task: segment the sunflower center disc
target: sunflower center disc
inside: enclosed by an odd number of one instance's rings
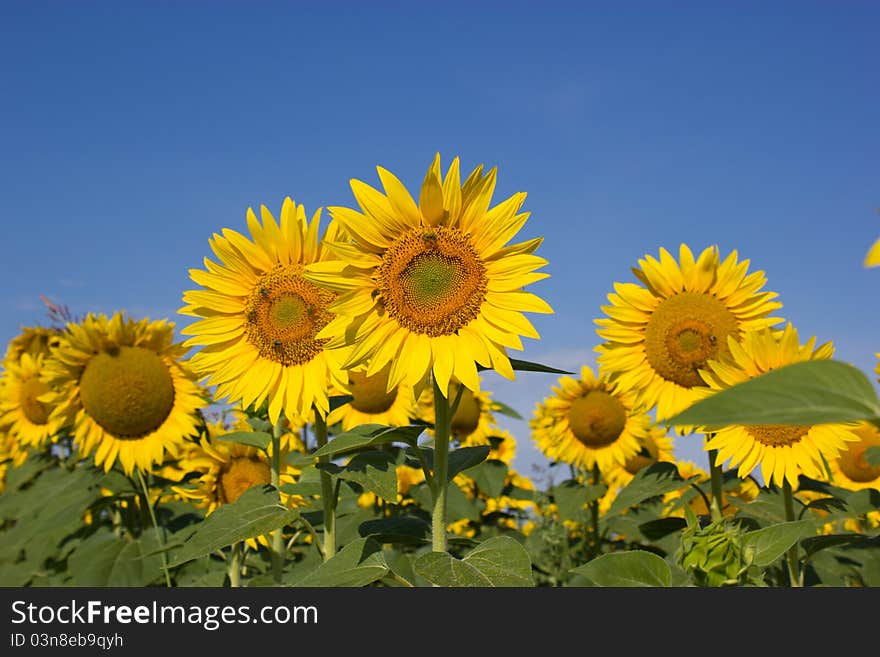
[[[599,390],[591,390],[585,395],[574,400],[571,405],[568,418],[571,429],[576,438],[586,446],[595,449],[603,447],[614,443],[624,430],[626,419],[626,410],[619,400],[607,393]]]
[[[390,392],[386,392],[386,388],[390,371],[390,363],[380,371],[368,378],[364,372],[349,372],[348,376],[352,397],[351,406],[358,411],[368,414],[380,414],[390,410],[397,397],[397,387]]]
[[[789,446],[797,443],[809,432],[810,426],[762,425],[757,425],[744,427],[747,432],[756,440],[766,446],[775,447]]]
[[[245,333],[248,342],[256,347],[261,357],[288,366],[306,363],[322,352],[325,340],[315,340],[314,336],[333,318],[327,307],[335,297],[333,293],[322,289],[301,277],[300,266],[288,266],[278,268],[262,276],[245,303],[246,328]]]
[[[222,469],[217,483],[218,491],[218,501],[223,504],[233,503],[238,500],[241,495],[250,488],[256,485],[262,485],[271,483],[271,472],[268,463],[256,458],[240,457],[234,459]]]
[[[90,359],[83,372],[80,381],[80,397],[84,409],[95,422],[117,438],[139,438],[159,428],[171,412],[174,401],[174,388],[172,376],[167,365],[155,352],[141,347],[122,346],[114,350],[102,352]]]
[[[461,440],[462,440],[474,432],[478,427],[482,409],[479,401],[470,389],[463,388],[460,400],[455,413],[451,421],[451,432]],[[456,388],[450,387],[450,403],[454,400],[459,391]]]
[[[854,431],[862,440],[857,443],[848,443],[847,449],[841,451],[838,460],[838,465],[845,476],[854,482],[865,483],[874,481],[880,477],[880,466],[871,466],[864,457],[868,448],[880,446],[880,433],[869,428]]]
[[[642,445],[642,450],[626,460],[624,464],[624,469],[629,473],[634,475],[645,468],[659,460],[659,450],[655,441],[651,437],[647,437],[646,444]],[[646,456],[644,452],[646,452],[651,456]]]
[[[486,271],[468,237],[456,229],[439,226],[428,228],[411,230],[389,247],[376,271],[376,285],[385,308],[392,318],[412,331],[433,337],[452,334],[477,317],[487,289]]]
[[[719,354],[728,354],[727,337],[738,332],[738,323],[736,318],[723,302],[711,295],[689,292],[683,292],[662,301],[651,315],[645,330],[645,350],[647,359],[653,369],[665,379],[687,388],[704,385],[698,369],[704,368],[707,360],[717,358]]]
[[[21,383],[19,403],[25,417],[32,423],[38,425],[45,425],[48,421],[50,413],[50,407],[37,399],[39,396],[51,390],[48,385],[36,378],[29,378]]]

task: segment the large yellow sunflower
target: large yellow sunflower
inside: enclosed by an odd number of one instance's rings
[[[596,463],[601,472],[605,473],[636,455],[650,434],[651,418],[639,408],[634,394],[621,388],[616,388],[604,377],[596,378],[589,366],[583,366],[579,381],[567,376],[560,378],[558,387],[552,387],[554,394],[537,405],[530,425],[534,442],[548,458],[566,462],[585,469],[592,469]]]
[[[4,426],[11,439],[16,442],[21,450],[25,450],[29,447],[39,449],[56,440],[59,432],[68,419],[60,415],[51,415],[54,407],[51,399],[52,395],[49,384],[45,380],[45,363],[47,359],[44,353],[38,352],[33,355],[25,349],[16,360],[7,359],[5,363],[6,368],[0,382],[0,425]]]
[[[608,472],[606,476],[610,487],[623,487],[630,483],[636,474],[643,469],[657,462],[675,462],[673,437],[669,436],[666,427],[653,426],[646,437],[641,442],[641,449],[634,455],[630,457],[621,465]]]
[[[828,462],[832,477],[832,482],[837,486],[853,490],[869,488],[880,490],[880,466],[870,465],[865,457],[866,451],[872,447],[880,447],[880,431],[872,424],[868,422],[862,422],[851,431],[858,437],[859,441],[847,444],[845,448],[841,450],[837,458],[831,459]]]
[[[174,342],[173,324],[167,321],[133,320],[119,312],[110,317],[90,314],[80,323],[70,323],[47,367],[47,382],[53,388],[55,407],[51,415],[52,421],[72,417],[74,440],[83,456],[94,453],[95,463],[108,471],[117,460],[128,475],[136,469],[148,470],[155,464],[163,462],[166,451],[175,454],[180,440],[196,433],[198,422],[197,410],[204,405],[201,391],[180,359],[187,350]]]
[[[476,364],[493,369],[511,380],[515,376],[505,348],[522,349],[521,336],[540,337],[523,312],[553,313],[546,302],[522,288],[548,275],[535,271],[548,262],[533,254],[541,238],[506,246],[522,227],[530,213],[519,211],[526,195],[520,192],[490,209],[496,178],[495,169],[484,175],[480,166],[461,184],[457,157],[442,178],[439,153],[426,174],[417,205],[401,182],[385,168],[377,168],[385,194],[356,179],[350,182],[361,212],[343,207],[329,208],[334,219],[353,237],[352,241],[328,241],[327,246],[339,259],[308,266],[306,277],[341,294],[329,308],[340,315],[318,334],[331,339],[331,346],[353,346],[344,364],[349,369],[367,362],[370,375],[390,365],[388,390],[403,382],[416,388],[417,395],[430,372],[445,396],[453,375],[470,390],[480,389]]]
[[[208,385],[216,385],[215,398],[240,401],[244,407],[259,406],[268,399],[269,419],[275,424],[283,413],[293,421],[299,416],[310,417],[314,406],[324,417],[329,411],[327,391],[336,380],[342,385],[341,372],[325,348],[326,340],[315,337],[332,317],[329,307],[336,295],[304,279],[304,266],[325,260],[329,254],[319,240],[320,208],[308,221],[303,207],[286,198],[281,208],[280,227],[267,207],[261,206],[262,225],[250,208],[246,215],[252,240],[232,229],[223,229],[222,236],[215,233],[209,243],[221,264],[204,258],[206,270],[190,269],[191,278],[206,289],[185,292],[182,299],[188,304],[178,312],[200,318],[181,332],[192,336],[185,345],[203,347],[190,360],[199,377],[207,377]],[[337,224],[332,224],[325,235],[324,240],[342,239]]]
[[[772,481],[781,486],[786,479],[795,488],[799,473],[818,479],[825,478],[823,461],[835,460],[848,441],[856,442],[860,439],[852,431],[855,425],[838,423],[809,426],[755,425],[751,426],[731,426],[713,430],[703,448],[707,450],[718,449],[716,466],[729,459],[730,467],[739,464],[738,473],[742,479],[760,465],[764,483],[768,485]],[[728,355],[722,360],[710,359],[701,374],[710,387],[698,390],[699,397],[703,397],[785,365],[797,362],[832,358],[834,346],[829,342],[815,348],[815,336],[801,346],[797,332],[790,323],[782,331],[767,329],[747,333],[740,344],[732,335],[728,337]]]
[[[450,381],[449,402],[454,402],[461,388],[461,394],[457,408],[451,419],[450,428],[451,434],[463,446],[469,446],[490,444],[489,438],[498,432],[497,422],[491,411],[495,408],[489,391],[478,389],[472,390],[462,385],[454,379]],[[432,425],[436,422],[433,391],[425,388],[419,396],[416,412],[417,418]],[[433,431],[429,430],[429,435],[433,435]]]
[[[678,262],[662,247],[659,261],[648,254],[633,271],[644,286],[631,283],[614,283],[615,294],[607,295],[611,305],[601,307],[608,317],[595,320],[600,327],[596,333],[606,341],[597,347],[600,371],[614,378],[623,388],[636,391],[647,410],[656,406],[658,421],[668,418],[697,401],[694,388],[704,385],[699,373],[708,359],[719,358],[728,352],[728,336],[739,340],[744,332],[773,325],[781,320],[767,316],[781,306],[773,292],[759,292],[766,280],[763,272],[757,271],[747,275],[749,260],[738,262],[736,250],[721,262],[717,247],[708,247],[695,259],[690,249],[682,243]]]
[[[348,386],[336,393],[352,395],[352,400],[332,411],[327,418],[328,427],[340,422],[345,432],[361,424],[377,424],[393,426],[407,426],[415,413],[415,403],[412,387],[402,383],[389,390],[386,384],[391,364],[369,377],[365,368],[347,371]]]

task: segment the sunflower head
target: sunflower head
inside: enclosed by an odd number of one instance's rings
[[[45,353],[22,351],[16,360],[7,359],[5,363],[6,368],[0,379],[0,426],[4,427],[11,440],[15,442],[25,454],[28,447],[39,449],[56,440],[60,431],[67,423],[68,417],[51,415],[56,406],[47,377],[47,362],[52,359]]]
[[[282,206],[279,224],[265,206],[261,207],[262,224],[250,208],[246,214],[250,238],[234,230],[224,228],[221,235],[215,233],[209,244],[220,262],[204,259],[206,270],[190,269],[190,277],[203,288],[184,292],[183,299],[186,304],[179,312],[199,319],[182,331],[191,336],[185,345],[202,347],[191,359],[192,368],[211,385],[216,385],[216,398],[240,403],[244,407],[258,407],[267,401],[269,418],[274,424],[283,413],[290,420],[311,416],[314,408],[325,417],[329,410],[327,390],[334,381],[340,382],[342,375],[334,356],[325,349],[327,340],[317,335],[333,318],[329,307],[337,295],[308,281],[303,274],[307,265],[324,261],[328,254],[319,238],[320,209],[308,221],[303,207],[286,198]],[[325,235],[324,240],[345,239],[332,225]]]
[[[866,453],[869,448],[880,447],[880,429],[868,422],[863,422],[851,431],[858,437],[858,442],[847,443],[845,449],[841,450],[837,458],[829,461],[833,484],[841,487],[856,490],[867,488],[872,488],[880,490],[880,466],[870,464],[866,457]]]
[[[344,389],[336,391],[336,394],[350,395],[353,400],[333,410],[327,418],[327,424],[331,426],[341,422],[342,430],[347,431],[361,424],[379,424],[393,426],[404,426],[409,424],[411,417],[415,416],[415,404],[412,388],[403,383],[388,389],[387,384],[391,364],[387,364],[380,370],[371,374],[368,368],[360,368],[346,372],[347,385]]]
[[[780,485],[786,480],[795,487],[800,473],[816,479],[824,478],[824,462],[835,459],[848,442],[855,442],[859,439],[853,432],[854,424],[835,423],[809,426],[764,425],[728,426],[713,431],[704,446],[706,450],[718,449],[717,464],[730,460],[730,465],[739,465],[738,475],[743,478],[760,465],[764,482]],[[747,333],[740,342],[731,337],[727,340],[730,355],[722,360],[709,360],[702,375],[708,386],[698,392],[702,397],[783,366],[800,361],[832,358],[834,346],[829,342],[815,348],[816,337],[801,345],[796,331],[790,323],[782,330],[764,329]]]
[[[451,405],[457,398],[459,401],[450,422],[451,435],[463,446],[485,445],[490,443],[490,437],[498,433],[497,423],[492,411],[495,407],[489,391],[480,389],[472,390],[455,380],[451,380],[449,388],[449,400]],[[416,412],[417,417],[427,423],[432,425],[436,422],[433,391],[427,388],[420,395]]]
[[[23,354],[28,354],[32,356],[42,355],[47,356],[53,347],[57,346],[60,334],[58,330],[38,326],[21,328],[21,332],[10,341],[3,361],[18,362]]]
[[[384,192],[355,179],[350,182],[360,211],[338,206],[330,208],[331,215],[353,239],[326,244],[337,255],[336,261],[307,266],[306,278],[339,294],[330,309],[340,315],[318,334],[334,347],[349,346],[344,366],[349,369],[370,361],[374,371],[389,365],[388,391],[403,382],[413,387],[417,395],[431,373],[444,395],[450,395],[449,382],[454,377],[470,390],[479,391],[478,364],[513,379],[513,372],[506,348],[522,349],[521,336],[537,338],[538,334],[523,312],[553,312],[545,302],[522,288],[547,276],[535,271],[547,262],[533,254],[541,239],[508,245],[529,216],[520,210],[526,195],[521,192],[490,208],[497,173],[477,167],[462,184],[457,157],[443,176],[438,154],[429,168],[416,202],[397,177],[382,167],[377,168]]]
[[[598,346],[600,370],[628,390],[633,390],[646,408],[657,407],[658,418],[668,418],[695,402],[694,389],[704,386],[700,373],[708,361],[729,355],[729,338],[739,341],[746,331],[772,326],[780,320],[767,316],[782,305],[774,300],[776,293],[760,292],[766,281],[763,271],[748,273],[749,260],[739,261],[736,250],[722,261],[716,247],[707,248],[696,259],[688,246],[681,244],[678,261],[667,251],[661,248],[659,260],[649,255],[638,261],[639,267],[632,270],[641,284],[615,283],[615,294],[608,294],[610,305],[602,307],[607,316],[597,320],[599,336],[606,342]]]

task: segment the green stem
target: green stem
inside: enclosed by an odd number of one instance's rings
[[[791,587],[801,587],[801,582],[798,572],[799,568],[798,563],[798,546],[796,542],[788,551],[786,555],[786,559]],[[782,489],[786,520],[790,522],[795,520],[793,493],[789,481],[785,478]]]
[[[273,429],[270,477],[271,484],[278,492],[279,503],[281,502],[280,489],[280,466],[281,452],[280,439],[284,432],[283,419],[279,418]],[[276,583],[281,583],[284,565],[284,553],[283,526],[271,531],[271,548],[270,552],[273,578]]]
[[[242,551],[241,546],[241,542],[235,542],[230,548],[230,553],[228,559],[228,567],[227,571],[231,587],[240,587],[241,563]]]
[[[716,463],[718,451],[712,448],[708,453],[710,469],[711,490],[712,494],[711,515],[713,521],[720,521],[723,517],[722,513],[723,503],[723,483],[722,468]],[[707,440],[711,439],[713,434],[706,434]]]
[[[434,397],[435,417],[434,460],[434,475],[432,525],[432,547],[434,552],[447,552],[447,527],[446,514],[448,483],[448,457],[451,428],[451,418],[449,401],[440,389],[435,379],[432,377]]]
[[[323,506],[324,538],[323,557],[326,562],[336,554],[336,519],[335,512],[338,489],[334,489],[331,474],[322,468],[320,474],[322,506]],[[314,413],[314,430],[318,449],[327,444],[327,427],[325,418],[321,415],[316,407]],[[319,463],[329,463],[330,456],[319,457]]]
[[[590,502],[591,521],[592,527],[590,543],[590,555],[592,559],[598,555],[599,541],[599,501],[597,499]],[[599,484],[600,480],[600,472],[598,462],[594,462],[592,472],[591,483],[595,486]]]
[[[168,566],[167,555],[164,549],[165,545],[164,537],[163,533],[158,524],[155,513],[149,498],[149,491],[143,476],[139,468],[136,468],[137,477],[143,492],[144,500],[144,505],[147,507],[152,524],[156,532],[157,539],[161,553],[162,564],[166,585],[169,589],[172,585]]]
[[[316,531],[309,521],[300,515],[297,521],[302,522],[312,539],[312,543],[316,549],[323,560],[324,560],[324,554],[322,546]]]

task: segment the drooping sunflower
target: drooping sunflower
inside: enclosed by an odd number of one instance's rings
[[[800,472],[814,479],[824,479],[825,467],[823,463],[836,459],[849,442],[856,442],[860,439],[853,432],[855,425],[837,423],[808,426],[758,425],[746,426],[730,426],[712,430],[704,446],[706,450],[718,449],[716,464],[729,460],[731,467],[738,464],[738,474],[742,478],[749,474],[759,465],[766,486],[772,481],[781,486],[786,479],[795,488]],[[721,360],[710,359],[701,374],[710,387],[699,390],[699,395],[703,397],[777,368],[796,362],[832,358],[834,348],[830,342],[815,348],[815,336],[801,346],[796,329],[789,323],[782,331],[766,329],[747,333],[740,344],[732,335],[728,337],[728,356]],[[709,433],[709,428],[704,428],[703,433]]]
[[[415,413],[415,403],[412,387],[402,383],[388,390],[387,381],[391,364],[369,377],[365,368],[347,371],[348,386],[337,394],[349,394],[354,398],[349,402],[333,410],[327,417],[328,427],[340,422],[343,430],[347,431],[361,424],[377,424],[393,426],[407,426]]]
[[[633,393],[614,386],[605,376],[597,378],[589,366],[583,366],[579,380],[566,376],[562,377],[552,389],[554,394],[537,405],[530,423],[533,441],[548,458],[569,463],[581,468],[591,469],[596,463],[603,474],[623,464],[639,452],[644,441],[648,440],[651,424],[650,417],[641,410]]]
[[[521,336],[540,337],[523,312],[553,313],[547,302],[522,288],[548,275],[535,271],[548,263],[533,253],[543,239],[539,238],[507,246],[524,224],[530,213],[520,211],[526,193],[518,193],[494,207],[489,208],[496,181],[496,169],[484,174],[481,165],[461,184],[457,157],[443,178],[438,153],[425,176],[417,204],[395,175],[378,166],[385,194],[356,179],[350,183],[361,212],[341,206],[329,208],[332,216],[352,237],[351,241],[328,241],[327,248],[337,254],[338,260],[309,265],[306,277],[340,294],[329,308],[339,315],[318,334],[331,339],[330,346],[352,346],[343,366],[349,369],[368,362],[368,376],[390,365],[388,390],[404,381],[419,393],[430,372],[445,396],[453,375],[469,390],[479,390],[477,363],[513,380],[514,374],[506,349],[522,349]]]
[[[48,356],[40,352],[33,355],[26,349],[20,353],[17,359],[7,359],[0,384],[0,426],[4,426],[11,440],[17,443],[20,450],[26,450],[30,447],[38,449],[57,439],[59,432],[68,419],[60,415],[52,416],[53,406],[51,389],[46,380],[46,369],[44,365]]]
[[[20,334],[16,336],[8,343],[4,361],[16,362],[20,360],[21,356],[26,353],[32,356],[49,354],[52,347],[58,344],[60,332],[54,329],[38,326],[23,326]]]
[[[449,398],[450,404],[457,398],[460,390],[461,394],[459,401],[450,423],[451,436],[458,440],[461,446],[489,445],[489,438],[498,432],[497,423],[492,411],[495,407],[492,401],[490,392],[479,388],[472,390],[462,385],[453,378],[449,385]],[[433,391],[425,388],[419,397],[416,412],[417,418],[432,425],[436,422]],[[433,430],[428,430],[429,435],[433,435]]]
[[[200,318],[181,332],[192,336],[185,345],[202,347],[190,360],[199,377],[207,377],[207,385],[216,385],[215,397],[258,407],[267,399],[269,419],[275,424],[283,413],[293,421],[299,416],[311,418],[313,406],[325,417],[329,411],[327,390],[335,383],[342,384],[342,375],[335,358],[325,350],[326,340],[316,336],[331,321],[330,305],[336,295],[305,279],[303,275],[305,265],[325,261],[330,255],[319,238],[321,209],[308,221],[303,207],[286,197],[282,206],[279,224],[265,206],[261,207],[262,225],[250,208],[246,214],[251,240],[235,230],[223,229],[222,236],[215,233],[209,243],[220,264],[204,258],[206,270],[190,269],[190,277],[205,289],[186,291],[182,297],[186,305],[178,312]],[[331,224],[323,240],[345,239],[338,233],[339,224]]]
[[[853,490],[869,488],[880,490],[880,466],[870,464],[866,458],[866,451],[872,447],[880,447],[880,431],[872,424],[868,422],[862,422],[851,431],[858,437],[859,441],[847,444],[845,448],[841,450],[837,458],[828,460],[828,464],[832,475],[832,483],[837,486]]]
[[[613,378],[625,389],[636,391],[647,410],[656,406],[658,422],[667,419],[697,401],[693,389],[704,385],[699,373],[709,359],[716,359],[728,353],[728,336],[739,340],[745,332],[771,326],[782,320],[767,316],[781,306],[773,292],[759,292],[767,280],[761,270],[748,274],[749,260],[739,262],[736,250],[721,262],[716,246],[705,249],[696,260],[690,249],[683,243],[679,251],[679,262],[662,247],[659,261],[648,254],[633,271],[642,284],[614,283],[615,294],[607,295],[611,305],[601,307],[608,317],[595,320],[598,334],[606,342],[596,347],[601,372]]]
[[[94,452],[95,464],[109,471],[117,460],[128,475],[136,469],[148,470],[155,464],[163,462],[166,452],[175,453],[181,440],[196,433],[199,421],[197,410],[205,405],[201,390],[181,360],[187,348],[173,342],[174,324],[165,320],[133,319],[120,312],[111,316],[90,314],[79,323],[70,323],[46,368],[48,385],[53,389],[55,406],[50,420],[72,418],[74,441],[84,457]]]
[[[641,444],[641,450],[626,460],[621,466],[614,468],[607,473],[606,477],[609,481],[609,486],[623,487],[630,483],[635,475],[640,471],[657,462],[675,462],[673,437],[669,436],[665,427],[653,426]]]

